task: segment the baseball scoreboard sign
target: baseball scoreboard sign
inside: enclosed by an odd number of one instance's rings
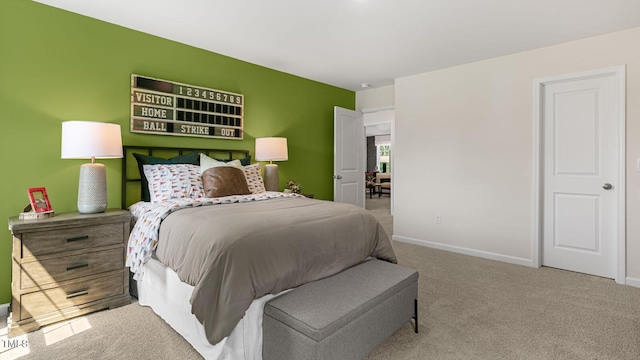
[[[244,95],[179,83],[132,74],[131,85],[131,132],[167,135],[192,136],[213,138],[236,139],[243,139]]]

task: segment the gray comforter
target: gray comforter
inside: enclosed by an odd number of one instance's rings
[[[303,198],[279,198],[264,201],[208,206],[180,210],[168,216],[162,223],[156,255],[162,263],[176,271],[181,280],[195,287],[191,298],[192,312],[203,325],[209,342],[215,344],[230,334],[254,299],[270,293],[275,293],[333,275],[359,263],[368,257],[374,257],[396,263],[396,257],[384,229],[368,211],[351,205]]]

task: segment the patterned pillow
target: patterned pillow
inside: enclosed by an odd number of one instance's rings
[[[160,164],[156,165],[143,165],[144,173],[149,185],[150,201],[156,203],[166,200],[176,198],[191,198],[195,199],[204,197],[204,191],[200,175],[200,167],[196,165],[186,164]]]
[[[249,190],[252,194],[262,193],[266,191],[264,184],[263,179],[260,172],[260,165],[258,163],[244,166],[244,170],[247,183]]]
[[[144,175],[144,171],[143,166],[146,165],[169,164],[188,164],[199,165],[198,153],[195,151],[181,155],[168,159],[152,156],[135,153],[133,155],[137,161],[139,171],[141,179],[141,200],[147,202],[151,201],[150,200],[149,188],[147,179]]]

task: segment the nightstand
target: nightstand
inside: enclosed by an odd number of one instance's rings
[[[96,214],[63,213],[51,218],[36,220],[20,220],[16,217],[9,218],[9,228],[12,232],[13,239],[12,262],[12,293],[11,314],[8,321],[9,337],[36,330],[45,325],[96,311],[122,306],[130,303],[129,288],[129,270],[125,267],[126,247],[129,233],[130,213],[123,210],[115,209]]]

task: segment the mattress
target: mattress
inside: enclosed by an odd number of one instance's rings
[[[203,327],[192,313],[189,301],[191,297],[194,287],[181,281],[175,272],[162,264],[156,259],[152,258],[144,266],[144,273],[141,280],[137,281],[138,287],[139,305],[148,306],[178,333],[182,336],[206,359],[234,360],[239,359],[245,359],[262,360],[262,322],[264,306],[266,302],[277,295],[270,294],[254,300],[242,319],[234,329],[230,335],[215,345],[211,345],[207,340]]]
[[[231,197],[204,200],[174,199],[151,205],[149,211],[141,213],[130,235],[127,263],[139,278],[145,272],[134,269],[153,254],[160,262],[174,271],[181,281],[194,286],[189,299],[191,311],[203,326],[208,342],[215,345],[230,335],[249,308],[253,300],[268,294],[273,294],[336,274],[363,261],[370,256],[396,263],[396,258],[388,237],[373,215],[363,209],[352,205],[309,199],[302,197],[285,197],[278,193],[268,192],[249,197],[244,201]]]

